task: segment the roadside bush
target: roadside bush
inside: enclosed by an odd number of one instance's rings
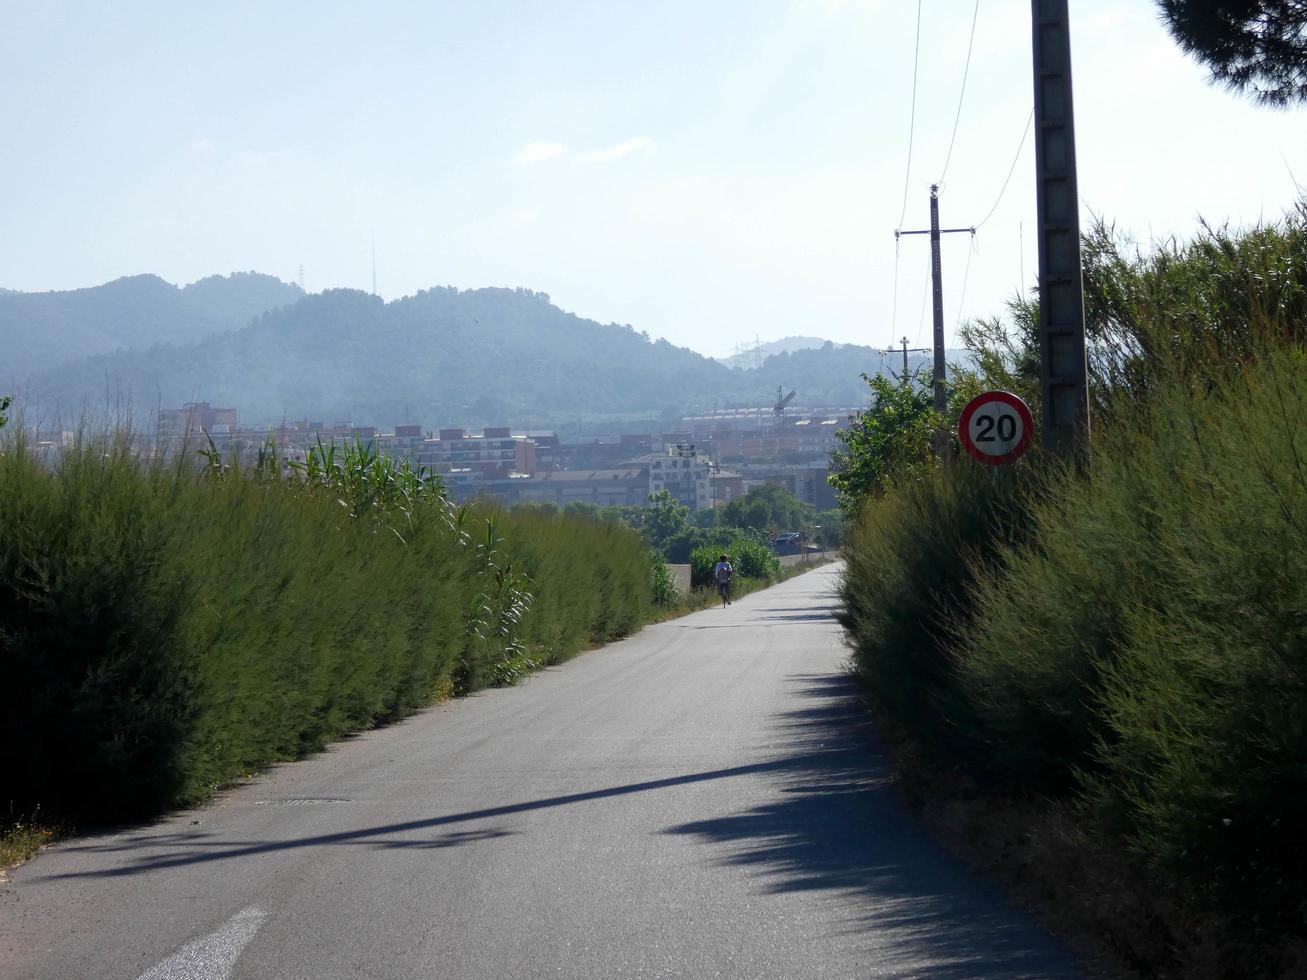
[[[728,552],[732,566],[741,577],[766,581],[770,581],[778,575],[781,567],[779,559],[769,547],[755,540],[741,537],[733,542]]]
[[[1307,657],[1307,426],[1307,358],[1295,351],[1267,355],[1217,390],[1177,384],[1155,397],[1145,429],[1104,440],[1091,480],[1065,484],[1057,501],[1036,509],[1040,548],[1012,552],[1006,576],[978,591],[984,629],[973,629],[960,657],[964,687],[986,723],[995,760],[1028,787],[1078,781],[1109,826],[1125,834],[1149,861],[1185,883],[1187,889],[1259,920],[1261,926],[1298,924],[1307,890],[1307,844],[1300,832],[1307,816]]]
[[[880,714],[927,751],[923,784],[938,798],[944,782],[966,783],[951,802],[987,823],[995,865],[1016,867],[1016,881],[1055,846],[1070,845],[1042,884],[1059,910],[1151,975],[1253,976],[1298,975],[1307,927],[1307,768],[1307,402],[1307,211],[1301,206],[1280,224],[1239,232],[1206,228],[1190,243],[1165,242],[1144,254],[1101,224],[1085,237],[1086,320],[1095,433],[1088,471],[1068,471],[1037,457],[995,482],[968,461],[886,484],[845,527],[844,619],[858,669]],[[984,385],[1033,392],[1038,377],[1037,305],[1017,299],[1011,328],[999,320],[974,323],[965,333]],[[1147,872],[1115,893],[1094,862],[1106,855],[1123,866],[1138,862]],[[1061,833],[1066,820],[1080,824],[1074,840]],[[1187,942],[1202,932],[1202,951]]]
[[[769,547],[738,533],[725,544],[704,545],[697,548],[690,555],[692,588],[707,588],[714,584],[713,571],[722,554],[726,554],[738,577],[770,581],[780,573],[780,561]]]
[[[649,613],[651,568],[642,539],[628,528],[542,512],[507,515],[480,506],[456,512],[411,473],[349,450],[283,479],[276,463],[254,472],[211,464],[205,474],[138,463],[125,441],[88,440],[50,469],[34,462],[16,431],[0,454],[0,771],[4,800],[13,811],[88,822],[140,817],[198,799],[242,773],[319,748],[345,732],[400,717],[450,691],[512,681],[531,666],[559,660],[637,627]]]
[[[884,497],[868,500],[859,516],[844,527],[846,572],[841,587],[842,619],[853,648],[853,662],[879,709],[898,723],[939,747],[961,748],[960,741],[977,737],[968,707],[957,691],[952,648],[972,617],[970,589],[1004,542],[1023,540],[1028,530],[1027,510],[1009,486],[966,462],[941,469]]]
[[[1100,669],[1121,641],[1124,608],[1141,594],[1142,581],[1169,573],[1152,547],[1140,547],[1136,516],[1148,513],[1151,502],[1143,471],[1129,467],[1115,472],[1109,488],[1101,456],[1095,460],[1095,481],[1086,487],[1078,475],[1063,473],[1051,478],[1032,510],[1032,541],[1016,549],[1003,549],[983,567],[975,567],[965,617],[958,617],[949,657],[962,681],[963,696],[974,714],[972,736],[984,746],[980,757],[989,774],[1010,788],[1053,792],[1071,789],[1076,772],[1092,764],[1092,754],[1103,734],[1096,701]]]
[[[647,546],[639,535],[621,522],[598,522],[581,517],[536,514],[522,515],[513,510],[501,513],[501,526],[508,548],[529,579],[535,597],[530,615],[524,619],[523,640],[536,653],[542,666],[562,661],[587,648],[629,635],[649,618],[652,602],[649,585],[653,574]]]
[[[662,552],[668,562],[674,564],[689,563],[691,555],[695,549],[702,547],[717,548],[718,554],[740,535],[738,529],[722,527],[705,528],[690,527],[669,538],[664,544]]]
[[[654,605],[661,609],[667,609],[676,606],[682,598],[667,561],[657,551],[650,551],[650,558],[652,569],[652,585],[651,592]]]

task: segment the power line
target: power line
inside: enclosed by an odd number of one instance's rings
[[[900,243],[896,235],[895,248],[894,279],[893,286],[892,317],[892,333],[897,332],[896,328],[897,324],[897,305],[899,281],[900,249]]]
[[[972,56],[980,0],[976,0],[973,12],[973,17],[961,88],[949,147],[943,169],[937,183],[942,185],[948,169],[954,147],[959,126],[969,73],[969,68]]]
[[[902,227],[906,212],[912,159],[915,128],[915,112],[917,89],[921,26],[922,0],[918,0],[917,9],[914,49],[913,78],[910,118],[909,139],[903,198],[899,227]]]
[[[959,305],[959,310],[955,329],[960,328],[962,321],[963,312],[965,305],[965,299],[972,257],[975,252],[977,247],[974,235],[972,237],[971,247],[968,252],[960,294]]]
[[[917,88],[922,2],[918,0],[914,54],[912,97],[910,113],[909,139],[902,206],[898,227],[901,228],[905,217],[911,171],[911,167],[915,129],[915,111]],[[897,332],[897,303],[898,295],[900,251],[898,237],[896,231],[894,280],[892,311],[892,333]]]
[[[1034,118],[1034,109],[1032,106],[1022,137],[1008,173],[996,200],[984,219],[975,225],[976,230],[983,226],[994,214],[1003,198],[1014,173]]]
[[[920,338],[921,334],[924,330],[924,321],[927,304],[927,299],[929,294],[930,284],[929,279],[923,286],[923,293],[919,323],[919,328],[914,343],[920,343]]]

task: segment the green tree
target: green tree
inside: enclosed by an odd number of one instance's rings
[[[811,509],[782,487],[775,484],[765,484],[730,502],[722,510],[720,521],[724,526],[762,530],[791,530],[800,528],[810,521]]]
[[[976,373],[987,388],[1009,391],[1023,398],[1032,408],[1036,408],[1041,397],[1038,322],[1038,303],[1015,297],[1007,303],[1008,319],[998,316],[970,320],[963,324],[959,332],[961,342],[971,355]]]
[[[1209,69],[1213,81],[1241,94],[1248,94],[1264,105],[1283,106],[1307,100],[1307,4],[1299,0],[1158,0],[1164,21],[1181,48]]]
[[[844,448],[837,448],[832,455],[833,472],[830,481],[844,510],[853,514],[867,497],[883,493],[894,481],[914,475],[933,463],[932,439],[939,421],[933,406],[933,392],[931,378],[923,372],[915,372],[899,383],[881,376],[863,376],[872,391],[871,407],[855,415],[849,428],[837,432]]]
[[[599,515],[602,520],[609,523],[616,523],[620,522],[635,530],[640,530],[644,525],[646,513],[646,508],[638,506],[624,505],[610,505],[600,508]]]
[[[755,497],[751,499],[747,495],[731,501],[723,509],[721,520],[722,525],[728,527],[764,530],[768,528],[771,521],[771,509],[766,501]]]
[[[649,497],[650,505],[645,515],[643,530],[646,539],[654,549],[661,550],[666,541],[687,529],[689,525],[690,508],[675,498],[665,487]]]
[[[720,514],[716,508],[705,508],[694,513],[691,518],[691,523],[698,528],[713,528],[719,525]]]
[[[838,509],[817,512],[814,518],[814,542],[824,549],[838,548],[842,541],[843,519],[843,512]]]

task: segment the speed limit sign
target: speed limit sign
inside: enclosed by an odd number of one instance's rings
[[[1033,420],[1029,408],[1021,398],[1006,391],[989,391],[981,394],[968,403],[961,414],[959,434],[962,445],[973,458],[984,464],[997,465],[1008,463],[1020,457],[1027,449],[1033,432]]]

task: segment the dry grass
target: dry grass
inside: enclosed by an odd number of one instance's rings
[[[1295,941],[1279,946],[1249,947],[1239,925],[1220,913],[1201,908],[1178,891],[1160,884],[1145,862],[1106,834],[1074,805],[1051,799],[1012,799],[988,793],[963,771],[935,764],[909,737],[881,721],[880,725],[899,785],[913,811],[945,846],[1003,885],[1043,926],[1075,948],[1096,980],[1213,980],[1254,975],[1262,978],[1307,976],[1307,949]],[[1256,974],[1245,972],[1256,963]]]
[[[21,821],[0,832],[0,880],[4,879],[5,873],[34,856],[40,849],[54,841],[59,835],[56,829],[36,822]]]

